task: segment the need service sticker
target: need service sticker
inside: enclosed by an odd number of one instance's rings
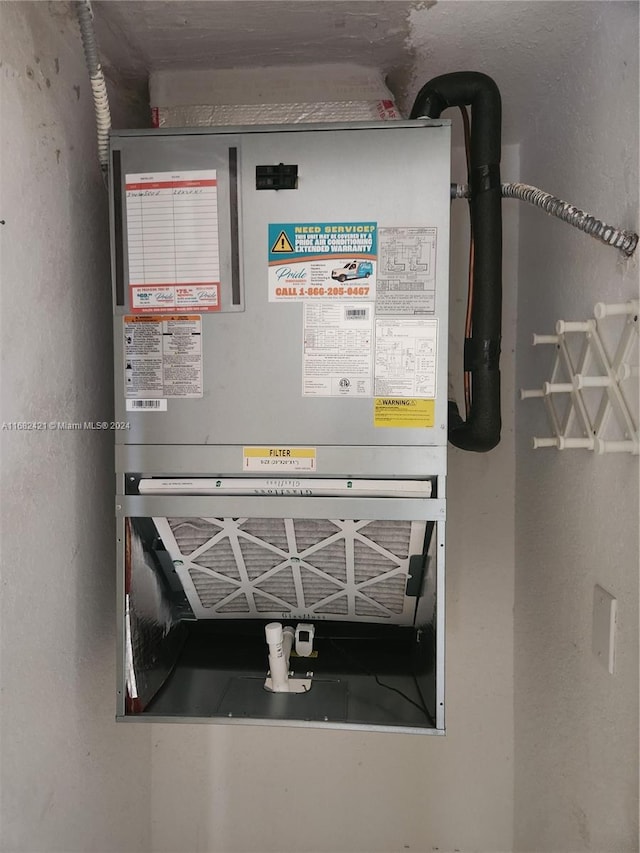
[[[271,223],[268,228],[269,300],[273,302],[304,300],[323,298],[340,299],[360,298],[366,300],[375,299],[378,242],[377,222],[332,222],[328,223]]]

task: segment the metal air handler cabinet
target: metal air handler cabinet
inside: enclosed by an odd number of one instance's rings
[[[444,734],[444,595],[450,155],[449,121],[393,122],[114,132],[111,143],[111,225],[114,307],[118,587],[118,719],[144,721],[189,721],[286,725]],[[312,672],[310,690],[300,694],[265,690],[268,665],[265,624],[313,625],[313,654],[289,657],[292,679]]]

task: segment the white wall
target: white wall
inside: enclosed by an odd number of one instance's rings
[[[147,728],[115,725],[113,503],[112,435],[108,432],[47,430],[31,432],[2,430],[2,707],[0,847],[4,853],[142,851],[149,849],[150,734]],[[97,166],[91,96],[76,26],[67,3],[1,3],[0,12],[2,103],[2,281],[2,421],[74,422],[110,420],[112,410],[109,259],[106,193]]]
[[[529,436],[548,433],[539,400],[517,403],[515,679],[516,793],[515,805],[516,847],[518,851],[638,851],[638,459],[625,456],[596,456],[583,451],[532,451]],[[522,179],[544,187],[609,221],[638,230],[638,5],[634,3],[584,3],[571,20],[578,44],[565,55],[566,70],[548,89],[548,109],[535,109],[522,140]],[[518,383],[524,387],[538,387],[547,376],[553,353],[529,346],[532,332],[551,332],[557,319],[587,319],[598,300],[623,301],[638,295],[638,262],[623,262],[618,253],[529,207],[521,208],[518,356]],[[610,675],[591,651],[592,596],[596,582],[619,599],[616,675]]]

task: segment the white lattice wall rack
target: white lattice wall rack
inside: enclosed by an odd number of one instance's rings
[[[622,303],[611,304],[599,303],[594,306],[594,318],[583,321],[557,321],[555,334],[533,335],[533,346],[549,345],[555,347],[556,355],[550,378],[540,389],[521,390],[521,399],[540,398],[546,409],[552,435],[547,437],[533,437],[533,448],[580,449],[592,451],[598,454],[617,453],[639,454],[640,448],[638,429],[638,321],[639,299]],[[605,346],[613,339],[614,345]]]

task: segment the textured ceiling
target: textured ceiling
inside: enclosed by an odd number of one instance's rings
[[[408,15],[415,3],[366,0],[359,2],[316,0],[210,0],[206,2],[147,0],[107,0],[94,3],[97,34],[107,53],[115,55],[122,70],[211,67],[216,68],[354,61],[389,69],[406,63],[406,41],[409,31]]]
[[[407,110],[418,87],[432,76],[454,70],[481,70],[495,78],[503,94],[504,141],[517,142],[540,114],[554,107],[553,93],[562,77],[573,75],[573,57],[583,50],[589,32],[600,27],[612,4],[605,0],[569,2],[558,0],[523,2],[519,0],[442,0],[438,3],[400,0],[214,0],[195,1],[187,0],[94,0],[96,31],[109,71],[121,80],[145,81],[150,70],[165,68],[226,68],[349,62],[377,67],[385,73],[400,105]],[[637,2],[615,3],[637,8]]]

